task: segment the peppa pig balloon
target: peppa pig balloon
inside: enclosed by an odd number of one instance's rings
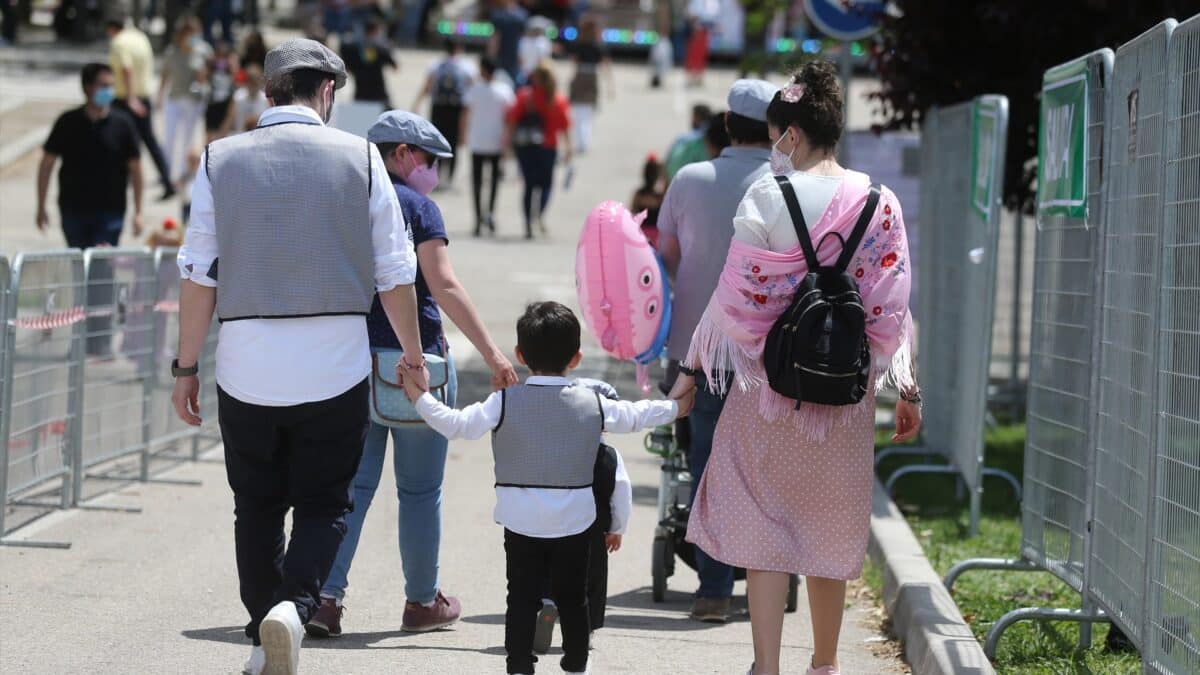
[[[585,323],[607,353],[617,358],[635,361],[638,365],[638,379],[643,389],[648,389],[647,365],[663,353],[670,323],[670,300],[664,267],[640,228],[645,212],[634,217],[622,203],[607,201],[595,207],[588,216],[577,247],[576,270],[577,292]]]

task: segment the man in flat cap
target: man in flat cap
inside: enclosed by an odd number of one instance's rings
[[[717,285],[732,240],[734,215],[748,187],[769,171],[770,147],[765,111],[779,88],[763,80],[744,79],[735,82],[728,93],[725,125],[732,143],[714,159],[682,166],[669,185],[660,210],[658,248],[674,286],[675,296],[668,343],[669,377],[674,379],[679,361],[686,357],[694,330]],[[698,372],[696,406],[688,418],[682,421],[681,437],[689,437],[689,465],[693,478],[693,498],[708,460],[716,427],[725,399],[709,390]],[[690,615],[696,620],[723,623],[729,618],[734,578],[733,568],[709,557],[697,547],[696,556],[700,586]]]
[[[213,142],[206,149],[193,187],[191,223],[177,261],[182,275],[179,348],[172,401],[178,415],[190,425],[199,425],[197,363],[214,311],[221,322],[216,358],[219,415],[228,479],[234,495],[236,552],[241,597],[250,617],[245,633],[255,644],[244,673],[295,674],[304,626],[318,607],[320,587],[328,575],[346,529],[345,516],[352,509],[351,482],[357,470],[368,425],[368,377],[371,367],[366,320],[375,292],[405,353],[400,365],[405,375],[426,383],[414,288],[416,261],[410,234],[378,149],[365,139],[328,127],[335,94],[347,77],[339,56],[313,40],[292,39],[269,51],[265,60],[266,92],[271,107],[262,113],[257,129]],[[285,551],[284,517],[292,509],[293,533]]]
[[[441,532],[441,495],[449,440],[423,424],[388,428],[372,421],[354,487],[355,511],[347,518],[348,531],[321,592],[322,605],[305,626],[309,636],[336,637],[343,633],[341,622],[350,571],[366,515],[378,487],[385,462],[388,435],[392,436],[399,511],[399,546],[404,578],[405,605],[401,629],[407,632],[428,632],[456,623],[462,611],[459,599],[444,594],[438,575]],[[404,110],[385,111],[370,128],[366,136],[379,149],[391,181],[385,188],[394,190],[412,234],[418,260],[417,291],[423,352],[447,359],[447,403],[453,403],[458,383],[444,340],[442,312],[454,323],[485,359],[493,374],[493,387],[502,388],[518,382],[512,365],[493,341],[467,293],[453,272],[447,251],[448,237],[440,209],[427,195],[438,185],[438,161],[451,155],[451,145],[429,120]],[[399,347],[381,306],[374,304],[367,320],[371,349],[393,350]]]

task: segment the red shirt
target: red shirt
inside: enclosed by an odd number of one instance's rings
[[[553,149],[557,147],[559,134],[569,129],[571,124],[569,104],[566,98],[561,93],[556,93],[551,105],[546,105],[545,95],[540,87],[526,86],[518,91],[516,100],[507,113],[507,122],[511,125],[515,125],[532,105],[543,120],[544,147]]]

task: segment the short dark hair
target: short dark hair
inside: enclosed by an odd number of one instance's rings
[[[266,94],[276,106],[287,105],[302,101],[310,101],[316,97],[318,91],[324,83],[335,79],[331,74],[314,69],[298,69],[288,72],[279,74],[267,81],[265,89]]]
[[[711,118],[713,113],[711,107],[706,104],[695,104],[692,109],[692,118],[694,123],[702,123]]]
[[[444,40],[444,49],[449,54],[456,54],[461,48],[461,44],[456,38],[448,38]]]
[[[527,366],[535,373],[556,374],[564,373],[580,349],[581,327],[576,315],[566,306],[554,301],[530,303],[517,323],[517,345]]]
[[[106,14],[104,21],[105,28],[113,28],[120,30],[124,28],[126,24],[126,14],[120,10],[114,10]]]
[[[730,145],[730,136],[726,129],[725,120],[726,116],[726,112],[718,112],[713,114],[708,123],[707,129],[705,133],[705,140],[715,149],[719,152]]]
[[[789,103],[782,100],[781,93],[776,93],[767,110],[767,120],[781,131],[793,126],[803,132],[812,146],[823,149],[831,149],[835,147],[843,131],[844,119],[844,105],[842,89],[836,67],[828,61],[812,61],[801,67],[792,77],[791,83],[804,86],[803,93],[798,101]]]
[[[766,122],[753,119],[731,111],[725,118],[725,127],[732,142],[754,144],[769,143],[768,127]]]
[[[81,83],[83,88],[87,88],[93,85],[102,73],[112,73],[111,68],[106,64],[96,62],[92,62],[83,66],[81,70]]]
[[[483,75],[489,77],[495,74],[498,68],[498,64],[495,58],[486,55],[481,57],[480,62],[480,70]]]

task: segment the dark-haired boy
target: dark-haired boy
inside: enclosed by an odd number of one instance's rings
[[[589,620],[587,594],[587,575],[592,530],[597,516],[591,483],[602,432],[630,432],[668,422],[689,412],[695,392],[680,400],[627,402],[609,400],[591,389],[573,384],[565,375],[581,362],[579,321],[570,309],[554,301],[530,304],[518,321],[516,358],[534,373],[524,384],[512,386],[460,411],[447,407],[406,377],[405,389],[428,426],[449,438],[476,439],[491,431],[495,468],[496,505],[493,518],[504,527],[508,589],[505,634],[508,673],[533,673],[535,658],[532,651],[536,618],[542,603],[544,581],[549,578],[562,625],[564,655],[559,665],[568,673],[588,673]]]

